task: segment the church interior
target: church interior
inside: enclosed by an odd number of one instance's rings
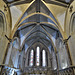
[[[75,0],[0,0],[0,75],[75,75],[75,36]]]

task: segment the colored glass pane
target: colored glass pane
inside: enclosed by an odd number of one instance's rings
[[[31,50],[30,57],[30,66],[33,66],[33,60],[34,52],[35,51]]]
[[[36,65],[39,66],[39,59],[40,55],[39,51],[40,53],[40,49],[41,48],[37,47],[37,51],[35,52],[37,52],[36,57]]]

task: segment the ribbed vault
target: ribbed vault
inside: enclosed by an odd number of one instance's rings
[[[57,32],[61,33],[59,31],[58,23],[56,19],[54,17],[50,10],[44,5],[42,1],[38,0],[35,0],[37,1],[33,1],[35,2],[31,5],[30,6],[24,13],[21,18],[18,22],[17,26],[19,27],[17,32],[20,34],[18,35],[20,39],[20,43],[21,49],[23,48],[24,44],[28,44],[29,47],[29,44],[32,44],[30,43],[37,39],[37,41],[41,41],[40,40],[44,42],[48,47],[48,43],[49,44],[54,46],[55,49],[55,46],[53,45],[55,45],[55,41],[58,33]],[[29,25],[26,24],[27,22],[28,24]],[[32,23],[34,24],[31,24]]]
[[[47,5],[49,4],[48,3],[55,6],[56,4],[58,8],[59,6],[65,9],[63,10],[66,14],[65,10],[67,10],[67,8],[71,1],[69,0],[32,0],[34,1],[30,0],[6,0],[6,1],[4,0],[8,5],[10,8],[10,12],[12,17],[13,16],[12,12],[13,14],[12,8],[16,10],[14,12],[16,11],[18,12],[19,5],[21,5],[23,6],[19,6],[22,7],[25,5],[22,5],[26,3],[28,7],[24,10],[22,10],[22,15],[20,12],[20,15],[17,14],[15,13],[14,14],[16,14],[13,18],[12,19],[12,31],[11,31],[12,33],[11,38],[10,45],[12,48],[10,58],[11,56],[10,61],[12,62],[7,62],[7,61],[6,59],[6,63],[10,63],[14,64],[14,68],[15,67],[21,68],[23,72],[29,71],[30,73],[30,68],[29,63],[31,54],[30,52],[34,53],[35,55],[34,56],[35,58],[32,57],[35,63],[33,64],[35,64],[32,68],[32,70],[42,69],[41,68],[39,68],[43,66],[37,67],[36,64],[36,54],[38,54],[37,50],[36,52],[36,47],[39,46],[40,48],[41,64],[42,62],[42,55],[44,55],[44,54],[49,57],[48,58],[46,57],[48,61],[48,65],[45,66],[43,70],[45,71],[45,68],[47,73],[47,70],[52,70],[49,68],[53,68],[51,69],[55,70],[59,67],[60,69],[68,66],[69,65],[68,60],[69,62],[68,55],[66,51],[65,42],[64,44],[63,38],[66,36],[63,36],[64,32],[62,28],[60,27],[62,26],[59,19],[59,22],[58,20],[58,16],[60,20],[60,12],[58,15],[54,15],[55,12],[54,12],[49,9],[51,7]],[[66,55],[62,56],[62,57],[59,57],[60,52],[66,52]],[[62,61],[67,65],[65,65],[62,63],[61,67],[60,65],[60,61]],[[19,16],[17,17],[19,17],[17,21],[15,18],[15,17]],[[47,50],[47,53],[46,50],[42,50],[44,49],[48,49]],[[67,15],[64,15],[64,19],[65,17]],[[64,57],[66,56],[66,58],[63,59],[63,58]],[[61,13],[61,17],[63,16]],[[64,21],[63,24],[66,22],[63,20]],[[42,51],[44,52],[46,53],[42,53]],[[15,60],[15,58],[16,57],[17,60]],[[15,61],[14,63],[14,59]],[[59,60],[59,64],[58,62]],[[14,22],[16,23],[13,23]],[[17,48],[18,47],[20,48]],[[8,60],[8,57],[7,58]]]

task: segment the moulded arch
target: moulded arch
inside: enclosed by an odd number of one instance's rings
[[[55,47],[52,40],[49,36],[48,34],[42,32],[40,32],[44,34],[50,39],[54,49],[56,51]],[[29,35],[25,38],[21,47],[21,49],[22,49],[25,42],[27,38],[31,35],[35,33],[34,31],[33,33]],[[37,33],[37,32],[36,31],[36,33]]]
[[[45,43],[41,40],[42,41],[37,42],[38,39],[33,42],[32,43],[30,46],[28,46],[27,50],[26,48],[26,53],[25,53],[26,55],[28,51],[29,53],[29,48],[36,43],[40,43],[46,47],[48,51],[46,52],[49,52],[50,55],[50,53],[49,49]]]
[[[33,13],[23,18],[18,25],[19,25],[24,21],[29,18],[36,15],[41,15],[45,17],[50,19],[51,20],[57,25],[58,25],[56,21],[49,16],[43,13],[35,12],[37,13]]]

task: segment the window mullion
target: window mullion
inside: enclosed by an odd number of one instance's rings
[[[42,51],[40,51],[40,66],[42,66]]]
[[[46,58],[46,66],[48,66],[48,56],[47,51],[45,56]]]
[[[34,52],[34,60],[33,58],[34,62],[34,66],[35,66],[36,60],[36,49]]]

